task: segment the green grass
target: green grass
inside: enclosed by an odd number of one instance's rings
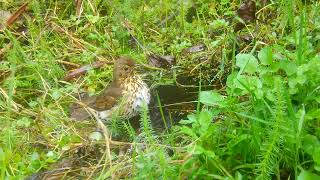
[[[36,173],[66,167],[72,167],[64,179],[81,178],[105,179],[109,178],[150,179],[319,179],[320,173],[320,34],[320,3],[316,1],[284,0],[275,1],[264,7],[261,2],[257,2],[257,20],[245,26],[242,30],[234,33],[234,26],[239,20],[236,16],[236,10],[243,1],[237,0],[211,1],[207,0],[189,1],[162,0],[156,1],[117,0],[113,1],[93,0],[83,1],[80,17],[76,17],[76,8],[73,1],[43,1],[30,0],[26,13],[11,27],[0,33],[0,50],[9,44],[13,46],[0,55],[0,179],[22,179]],[[176,57],[176,64],[170,69],[147,68],[143,70],[147,82],[153,87],[162,84],[174,84],[187,77],[193,87],[199,88],[199,97],[194,110],[176,125],[170,128],[164,127],[162,134],[154,130],[147,110],[141,113],[139,134],[127,120],[115,121],[106,124],[115,141],[110,143],[110,149],[106,149],[108,143],[98,134],[94,132],[97,126],[94,121],[78,122],[71,121],[68,116],[68,106],[75,101],[74,94],[85,91],[91,95],[99,93],[112,79],[112,66],[108,65],[98,69],[92,69],[84,77],[68,82],[63,79],[71,69],[100,60],[109,61],[120,55],[132,56],[139,64],[147,64],[148,50],[160,55],[172,55]],[[1,10],[16,11],[24,1],[10,1],[0,1]],[[198,44],[205,44],[207,50],[197,53],[184,53],[185,49]],[[131,39],[130,33],[136,37],[144,48],[142,48]],[[160,122],[166,118],[161,108]],[[122,25],[125,20],[128,24],[131,32]],[[3,72],[11,72],[3,81]],[[164,108],[159,97],[155,97],[157,102]],[[69,170],[59,170],[62,175]]]

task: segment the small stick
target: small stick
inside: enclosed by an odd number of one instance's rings
[[[14,12],[13,14],[11,17],[10,16],[6,22],[6,27],[9,26],[10,26],[23,14],[26,10],[28,3],[27,1],[26,3],[25,3],[21,6],[20,7],[16,12],[15,10],[15,14]]]
[[[78,68],[80,67],[81,66],[75,63],[70,62],[61,60],[57,60],[57,62],[63,64],[77,68]]]
[[[76,0],[76,14],[77,18],[80,18],[82,11],[82,0]]]

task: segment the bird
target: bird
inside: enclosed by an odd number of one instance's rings
[[[129,119],[139,114],[143,107],[148,105],[150,101],[150,90],[147,84],[143,80],[139,74],[135,70],[137,66],[132,58],[122,56],[117,59],[114,64],[113,71],[113,80],[100,94],[84,98],[77,102],[71,104],[70,109],[70,113],[71,119],[78,120],[84,120],[89,119],[92,117],[98,118],[105,121],[111,119],[115,116],[120,116],[120,117]]]

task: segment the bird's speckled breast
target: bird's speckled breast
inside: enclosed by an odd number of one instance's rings
[[[112,117],[113,115],[120,116],[126,118],[130,118],[137,115],[144,105],[148,105],[150,101],[150,93],[149,89],[146,84],[139,76],[135,76],[125,79],[121,85],[120,85],[123,90],[122,93],[122,97],[121,99],[115,107],[111,109],[106,111],[102,111],[98,112],[98,114],[99,118],[104,119],[108,119]]]

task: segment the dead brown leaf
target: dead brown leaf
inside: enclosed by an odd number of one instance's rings
[[[8,70],[0,70],[0,85],[8,76],[9,78],[10,72],[9,70]]]
[[[199,44],[194,46],[183,50],[183,54],[190,53],[194,53],[201,52],[206,50],[206,46],[203,44]]]
[[[256,5],[255,1],[251,0],[247,0],[243,3],[242,3],[237,11],[238,16],[242,19],[245,24],[247,24],[253,22],[256,18]],[[238,31],[245,27],[246,26],[242,23],[241,22],[237,23],[235,27],[235,31]]]
[[[240,7],[237,11],[238,16],[246,23],[249,23],[255,20],[256,16],[255,17],[256,10],[256,6],[255,2],[251,0],[248,0],[246,1],[240,5]]]
[[[149,65],[152,66],[159,68],[167,68],[175,64],[175,57],[171,56],[162,56],[154,54],[150,54],[148,55]]]
[[[73,158],[65,158],[56,163],[52,164],[51,167],[48,168],[49,170],[40,171],[40,172],[32,174],[32,175],[26,178],[26,180],[57,180],[64,179],[64,178],[70,171],[75,163],[73,162],[77,161]]]
[[[7,21],[12,15],[9,11],[1,10],[0,11],[0,29],[4,28],[5,25]]]

